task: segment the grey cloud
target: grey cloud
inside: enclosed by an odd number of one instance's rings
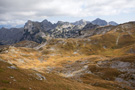
[[[134,11],[129,9],[133,8],[131,9],[135,8],[135,0],[98,0],[0,0],[0,25],[1,23],[1,22],[8,21],[12,22],[21,20],[21,21],[25,21],[29,19],[36,20],[40,19],[44,17],[61,16],[67,16],[78,17],[82,17],[98,15],[108,15],[117,14],[125,12],[129,12]],[[18,21],[17,25],[19,23]],[[22,22],[20,22],[21,25]]]

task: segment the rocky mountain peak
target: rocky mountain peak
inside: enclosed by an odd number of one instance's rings
[[[103,19],[97,18],[94,20],[101,20]]]
[[[86,25],[88,22],[82,19],[73,23],[71,24],[76,25]]]
[[[26,25],[30,25],[34,22],[30,20],[29,20],[24,24]]]
[[[51,22],[46,19],[42,21],[41,24],[53,24]]]
[[[103,26],[107,25],[107,22],[106,21],[99,18],[98,18],[94,20],[93,19],[92,24],[93,24],[101,26]]]
[[[29,20],[25,23],[24,28],[25,29],[33,30],[32,29],[33,25],[33,21]]]
[[[41,22],[50,22],[46,19],[45,19]]]
[[[58,25],[65,25],[63,24],[67,25],[71,23],[67,22],[59,21],[55,24]]]
[[[55,27],[51,22],[46,19],[42,21],[41,24],[42,29],[45,31],[52,29]]]
[[[61,21],[58,21],[57,24],[63,24],[65,22]]]
[[[113,21],[111,21],[107,24],[115,26],[119,24]]]
[[[84,19],[82,19],[78,21],[82,22],[86,22],[85,21]]]

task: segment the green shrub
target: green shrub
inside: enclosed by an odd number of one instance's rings
[[[0,68],[0,72],[3,72],[4,70]]]
[[[7,84],[10,82],[6,80],[2,80],[1,82]]]

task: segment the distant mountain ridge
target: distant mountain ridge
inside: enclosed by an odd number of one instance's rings
[[[83,19],[80,20],[72,23],[68,22],[58,21],[58,22],[53,24],[49,21],[46,19],[41,22],[37,22],[29,20],[26,22],[23,28],[13,28],[9,29],[3,28],[0,29],[0,44],[3,45],[8,44],[12,44],[16,43],[20,41],[28,40],[30,41],[34,41],[38,43],[40,43],[45,42],[48,37],[53,38],[74,38],[79,37],[83,34],[80,33],[85,29],[85,30],[88,29],[86,30],[94,29],[101,26],[105,26],[108,25],[106,21],[98,18],[97,19],[91,22],[83,20]],[[109,24],[113,25],[117,25],[117,23],[113,22],[109,22]]]
[[[12,44],[18,42],[19,42],[23,35],[23,28],[13,28],[9,29],[5,28],[1,28],[0,31],[0,44],[4,45],[7,44]]]
[[[108,22],[99,18],[96,19],[91,22],[92,24],[102,26],[111,25],[115,26],[118,25],[116,22],[112,21]]]
[[[107,24],[115,26],[119,24],[113,21],[111,21]]]
[[[71,24],[76,25],[85,25],[91,22],[87,21],[86,21],[82,19],[78,21],[77,21]]]
[[[106,21],[99,18],[96,19],[91,22],[91,23],[95,25],[103,26],[107,25],[107,22]]]

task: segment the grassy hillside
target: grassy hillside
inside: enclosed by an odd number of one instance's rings
[[[131,22],[132,23],[127,23],[119,25],[114,27],[108,32],[104,34],[95,35],[91,37],[83,38],[72,38],[64,39],[60,38],[54,39],[50,39],[45,43],[39,46],[35,43],[33,43],[32,47],[36,47],[35,49],[30,47],[28,49],[27,45],[30,45],[26,41],[18,43],[17,47],[11,46],[0,49],[0,59],[4,61],[0,61],[0,87],[1,90],[27,90],[32,88],[32,90],[98,90],[96,89],[105,90],[134,90],[135,86],[134,85],[135,79],[134,75],[135,71],[134,72],[135,66],[134,67],[135,60],[134,62],[135,56],[135,24]],[[7,68],[12,66],[14,66],[18,69]],[[46,80],[39,80],[36,78],[44,79],[45,76]],[[40,74],[44,77],[39,78]],[[38,47],[42,47],[38,49]]]
[[[106,89],[95,87],[85,84],[79,83],[75,81],[73,81],[69,79],[64,78],[54,74],[49,74],[45,73],[47,74],[40,73],[36,71],[28,69],[23,69],[19,68],[14,65],[12,65],[2,61],[0,61],[0,90],[97,90],[99,89],[106,90]]]

